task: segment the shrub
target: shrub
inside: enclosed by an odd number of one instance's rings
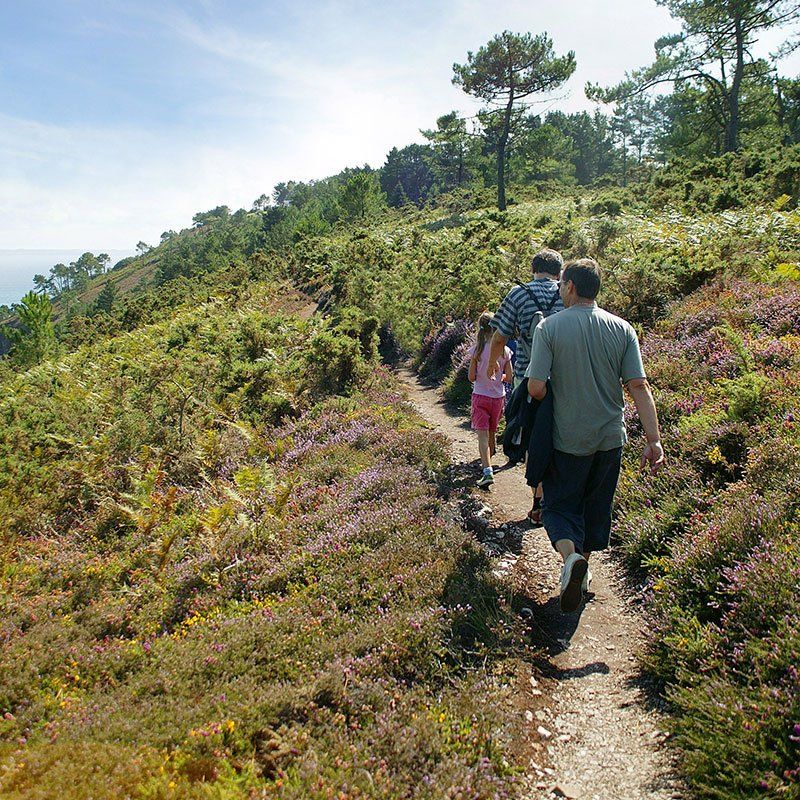
[[[417,361],[417,370],[421,377],[430,380],[439,380],[451,369],[453,354],[458,348],[466,342],[471,342],[474,337],[474,324],[468,320],[459,320],[451,324],[446,324],[441,327],[430,332],[423,342],[423,346]]]
[[[580,256],[587,248],[587,243],[579,226],[568,218],[552,225],[545,239],[546,246],[558,250],[566,257]]]
[[[799,797],[800,694],[797,690],[798,615],[797,582],[800,571],[800,518],[799,435],[795,420],[798,391],[794,359],[787,356],[774,332],[791,330],[794,318],[781,299],[794,296],[795,286],[776,289],[739,280],[710,285],[668,309],[656,332],[645,337],[643,352],[656,391],[671,467],[642,484],[632,460],[622,472],[617,532],[628,561],[645,582],[646,608],[650,621],[644,665],[660,682],[675,714],[672,723],[682,755],[682,766],[694,794],[731,800],[759,797]],[[628,433],[641,444],[643,434],[631,418]]]
[[[622,212],[623,202],[622,198],[615,194],[605,193],[601,193],[589,204],[588,209],[591,214],[596,215],[604,215],[610,217],[618,216]]]

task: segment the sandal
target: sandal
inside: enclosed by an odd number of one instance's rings
[[[540,498],[535,498],[533,502],[533,506],[527,515],[527,519],[534,525],[541,525],[541,516],[542,512],[541,507],[541,502]]]

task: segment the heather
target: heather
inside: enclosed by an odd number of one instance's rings
[[[371,360],[377,333],[367,320],[299,316],[302,300],[285,287],[252,284],[236,296],[218,297],[169,319],[79,349],[62,359],[5,377],[0,405],[0,516],[2,523],[0,589],[0,793],[9,798],[88,797],[504,797],[514,792],[510,721],[503,711],[505,663],[520,645],[484,555],[450,515],[434,480],[445,464],[444,443],[426,429],[393,389],[393,378]]]
[[[644,583],[644,600],[649,622],[645,667],[660,680],[674,711],[674,729],[686,772],[697,796],[719,798],[800,797],[800,654],[798,590],[800,586],[800,432],[797,425],[800,412],[800,286],[790,281],[767,284],[732,278],[714,280],[684,300],[674,304],[644,340],[643,350],[655,391],[670,460],[667,471],[642,483],[635,461],[643,437],[634,413],[628,415],[632,444],[619,495],[618,544],[628,564]]]
[[[620,489],[616,542],[647,613],[648,645],[643,665],[670,703],[684,773],[698,798],[798,797],[797,569],[798,381],[800,216],[785,203],[715,212],[650,208],[630,191],[517,190],[505,213],[484,208],[480,195],[444,195],[428,208],[404,207],[326,231],[286,227],[291,214],[259,230],[250,214],[172,241],[175,270],[158,270],[154,284],[115,301],[110,310],[60,321],[62,355],[25,370],[0,364],[0,519],[2,526],[0,657],[0,791],[11,797],[337,797],[501,797],[515,792],[512,724],[503,704],[505,666],[520,644],[484,555],[471,544],[441,496],[444,447],[403,404],[378,360],[414,355],[418,372],[457,406],[469,399],[466,365],[477,316],[528,275],[530,254],[541,245],[598,257],[607,275],[601,303],[637,325],[661,416],[670,464],[663,475],[642,480],[635,464],[641,433],[632,408],[625,412],[632,442]],[[238,225],[253,234],[221,257]],[[169,240],[148,255],[156,269],[170,247]],[[304,290],[275,282],[281,274]]]

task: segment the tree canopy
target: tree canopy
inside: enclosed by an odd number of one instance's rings
[[[761,33],[774,27],[791,25],[800,19],[800,3],[793,0],[657,0],[658,4],[667,8],[676,19],[680,20],[682,28],[679,33],[662,37],[655,42],[656,58],[651,65],[630,72],[619,85],[604,88],[588,83],[585,91],[589,97],[606,103],[618,103],[659,84],[672,82],[677,90],[688,82],[701,88],[720,135],[723,152],[730,152],[739,149],[742,116],[741,99],[744,84],[748,77],[763,77],[768,68],[767,63],[754,58],[753,48]]]
[[[11,341],[11,356],[14,362],[21,366],[26,367],[37,364],[46,358],[55,354],[57,348],[54,328],[52,320],[52,304],[48,296],[31,291],[24,296],[19,304],[14,304],[12,308],[16,315],[18,322],[16,326],[5,326],[4,335]]]
[[[515,106],[529,97],[554,90],[567,81],[576,69],[575,52],[571,51],[562,56],[555,55],[551,38],[545,32],[534,36],[530,33],[519,34],[506,31],[494,37],[476,53],[468,52],[466,64],[453,64],[453,83],[462,87],[465,92],[487,102],[486,113],[498,116],[499,130],[497,141],[497,173],[498,207],[503,211],[506,207],[505,184],[506,148],[513,123]]]

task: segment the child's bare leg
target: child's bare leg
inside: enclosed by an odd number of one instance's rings
[[[496,431],[489,431],[489,439],[488,444],[490,457],[495,455],[496,451]]]
[[[489,434],[488,430],[477,430],[478,440],[478,444],[481,463],[483,468],[490,467],[489,439]]]

